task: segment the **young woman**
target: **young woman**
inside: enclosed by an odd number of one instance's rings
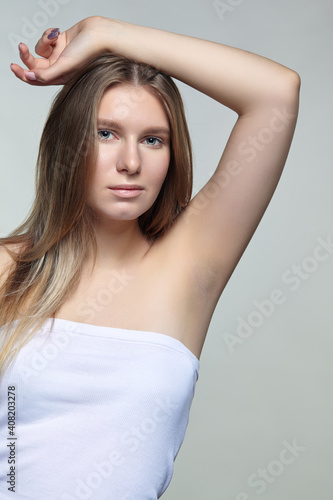
[[[300,81],[298,74],[279,64],[248,52],[216,43],[100,17],[90,17],[62,33],[57,29],[48,29],[36,45],[37,59],[20,43],[20,56],[27,70],[13,63],[11,69],[22,81],[35,86],[65,84],[54,103],[43,133],[39,154],[36,198],[30,217],[12,236],[1,240],[1,397],[12,396],[10,424],[7,406],[1,407],[1,426],[11,445],[0,450],[1,498],[11,498],[13,487],[18,499],[159,499],[171,480],[173,463],[183,440],[198,373],[200,355],[215,306],[264,213],[276,187],[286,161],[297,118]],[[171,77],[175,77],[233,110],[239,115],[214,175],[191,201],[192,164],[190,142],[180,95]],[[15,463],[16,428],[19,458]]]

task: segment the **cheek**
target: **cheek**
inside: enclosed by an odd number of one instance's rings
[[[92,185],[96,187],[100,184],[104,184],[106,177],[110,175],[110,165],[114,165],[114,160],[112,156],[109,151],[103,151],[103,148],[99,153],[97,157],[92,180]]]
[[[170,159],[170,154],[167,154],[161,161],[158,169],[152,169],[153,172],[154,182],[157,186],[161,187],[167,175],[169,167]]]
[[[115,162],[114,154],[111,148],[108,149],[104,148],[100,148],[99,154],[98,154],[95,167],[96,175],[102,175],[109,171],[110,169],[110,165],[114,164]]]
[[[163,170],[160,173],[157,179],[157,182],[160,188],[162,186],[167,176],[168,170],[168,165],[169,167],[168,163]]]

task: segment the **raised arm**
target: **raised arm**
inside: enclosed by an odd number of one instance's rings
[[[110,51],[129,58],[150,64],[209,96],[233,110],[239,115],[215,173],[199,193],[192,199],[187,208],[177,219],[168,237],[171,242],[181,246],[185,255],[189,256],[212,294],[217,297],[223,289],[252,236],[264,213],[280,178],[289,150],[297,118],[300,79],[297,73],[264,57],[217,43],[105,18],[93,17],[84,20],[60,35],[55,41],[48,39],[49,29],[36,46],[36,52],[47,59],[35,59],[23,45],[21,59],[33,73],[29,73],[15,65],[11,68],[19,78],[33,85],[39,85],[63,83],[79,68],[102,53]],[[218,140],[218,134],[213,140]]]
[[[112,49],[126,56],[152,65],[202,92],[235,111],[239,115],[217,168],[210,180],[192,200],[185,211],[177,220],[169,236],[171,242],[170,249],[176,247],[186,261],[191,260],[201,283],[205,283],[208,293],[214,301],[219,297],[257,227],[275,190],[287,158],[297,119],[300,82],[299,75],[286,67],[263,57],[238,49],[208,41],[119,22],[119,29],[106,30],[106,49]],[[213,140],[218,140],[219,130]]]
[[[273,61],[246,51],[209,41],[101,17],[92,17],[85,19],[55,38],[48,38],[52,29],[46,31],[36,46],[36,53],[44,57],[39,59],[34,58],[25,45],[21,44],[21,58],[30,71],[25,70],[13,63],[12,69],[16,76],[33,85],[45,85],[62,84],[69,80],[73,73],[103,52],[112,52],[139,61],[147,63],[195,88],[232,109],[240,115],[251,111],[266,102],[272,103],[272,98],[286,97],[292,87],[298,90],[300,77],[293,71]]]

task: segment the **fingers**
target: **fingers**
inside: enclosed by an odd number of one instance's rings
[[[65,44],[65,36],[61,34],[61,41],[59,38],[60,33],[58,28],[50,29],[46,30],[36,46],[36,52],[43,57],[39,58],[35,58],[30,52],[26,44],[22,43],[19,44],[19,50],[21,61],[28,69],[28,70],[17,64],[11,64],[11,69],[15,76],[24,82],[33,85],[41,86],[46,84],[40,74],[40,70],[44,70],[48,68],[53,64],[53,60],[57,60],[58,56],[57,52],[61,53]],[[54,84],[65,83],[63,81],[60,81]],[[47,79],[52,80],[52,75]],[[50,81],[48,81],[48,84],[52,84]]]
[[[15,76],[22,81],[29,84],[33,86],[60,85],[65,84],[70,78],[71,76],[68,72],[67,78],[52,75],[48,73],[44,75],[44,70],[28,71],[24,69],[18,65],[13,63],[10,67]]]
[[[84,20],[76,25],[60,34],[59,29],[55,28],[46,30],[36,45],[35,50],[40,57],[34,57],[29,51],[28,47],[24,44],[20,44],[20,53],[22,61],[28,69],[26,69],[16,64],[11,64],[11,69],[17,78],[31,85],[61,85],[67,83],[77,71],[100,53],[101,49],[100,45],[96,41],[96,29],[94,30]]]
[[[27,68],[32,69],[36,66],[36,61],[34,57],[30,52],[28,48],[24,43],[20,43],[19,46],[19,51],[20,57],[23,63]]]
[[[43,35],[38,41],[35,48],[35,52],[42,57],[49,58],[53,51],[59,36],[60,32],[59,28],[51,28],[46,30]]]
[[[41,70],[38,65],[30,71],[28,71],[16,64],[11,64],[10,67],[15,76],[24,82],[34,86],[59,85],[63,85],[69,81],[75,73],[75,69],[73,69],[73,63],[66,58],[62,58],[60,56],[59,60],[51,66]]]
[[[26,44],[20,43],[18,47],[21,60],[24,65],[30,70],[35,70],[39,68],[46,68],[49,64],[48,59],[36,59],[30,52]],[[11,64],[11,69],[15,76],[21,80],[27,83],[31,83],[37,85],[37,82],[32,81],[29,79],[29,75],[32,71],[28,71],[17,64]]]
[[[22,68],[18,65],[13,63],[10,67],[15,76],[22,81],[26,83],[28,83],[32,85],[39,86],[43,85],[41,82],[29,80],[26,76],[27,71]]]
[[[55,63],[46,69],[39,69],[32,72],[25,72],[25,77],[29,83],[44,85],[62,85],[68,82],[72,77],[75,72],[76,68],[73,66],[73,62],[69,59],[65,57],[60,56]]]

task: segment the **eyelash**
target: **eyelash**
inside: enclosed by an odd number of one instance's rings
[[[152,148],[158,148],[163,144],[163,140],[157,137],[153,136],[149,136],[144,139],[144,141],[151,139],[152,139],[159,142],[155,145],[151,145],[147,144]],[[110,137],[106,138],[101,136],[100,134],[105,132],[114,136],[116,135],[111,131],[106,129],[100,129],[99,131],[98,129],[98,134],[101,140],[104,141],[108,141]]]

